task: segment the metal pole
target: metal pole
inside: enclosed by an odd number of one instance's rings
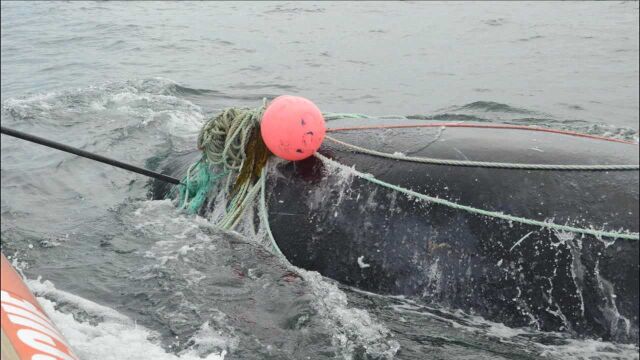
[[[1,133],[28,141],[63,151],[117,167],[153,178],[173,184],[182,184],[181,181],[175,178],[146,169],[132,165],[73,147],[36,136],[5,127],[1,127]]]

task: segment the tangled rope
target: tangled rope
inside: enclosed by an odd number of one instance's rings
[[[190,166],[183,181],[185,185],[179,193],[179,204],[190,213],[199,213],[207,198],[212,196],[214,189],[225,191],[228,196],[225,212],[217,222],[218,226],[224,229],[234,229],[238,224],[245,210],[251,206],[257,206],[259,217],[275,253],[282,255],[274,239],[269,225],[266,201],[266,165],[271,154],[263,142],[259,129],[259,123],[266,106],[266,100],[261,107],[254,109],[227,109],[204,125],[198,137],[198,148],[204,152],[202,158]],[[423,194],[377,179],[372,175],[363,173],[317,153],[314,155],[324,162],[341,168],[367,181],[421,200],[484,216],[550,229],[588,235],[618,239],[640,240],[638,233],[609,231],[583,228],[524,218],[498,212],[471,207]],[[572,165],[526,164],[470,161],[414,157],[385,153],[357,146],[326,136],[327,139],[357,152],[398,160],[434,164],[460,166],[474,166],[539,170],[638,170],[638,165]],[[325,114],[326,119],[368,118],[368,116],[359,114]],[[219,181],[226,177],[225,184]]]
[[[202,150],[208,161],[211,165],[217,165],[221,166],[226,170],[239,170],[244,162],[246,155],[245,150],[249,141],[252,130],[257,127],[264,111],[266,100],[261,108],[255,109],[240,109],[232,108],[226,109],[219,115],[210,121],[206,123],[200,132],[197,141],[198,149]]]
[[[196,213],[203,205],[207,195],[213,186],[216,179],[208,170],[201,159],[189,167],[183,183],[185,184],[180,190],[180,195],[178,203],[181,204],[181,209],[186,209],[190,213]],[[197,175],[192,176],[192,171],[197,170]]]
[[[255,198],[260,188],[258,181],[270,154],[263,142],[259,132],[259,122],[265,108],[266,100],[261,107],[254,109],[244,109],[230,108],[225,110],[220,114],[207,122],[198,135],[197,146],[203,153],[202,158],[190,166],[185,177],[182,181],[185,185],[180,197],[181,207],[192,213],[199,213],[205,200],[217,183],[226,176],[226,184],[221,187],[229,196],[226,212],[218,222],[218,226],[224,229],[233,229],[238,223],[244,210]]]

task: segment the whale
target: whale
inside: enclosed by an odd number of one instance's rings
[[[550,223],[589,229],[638,233],[639,175],[637,170],[588,170],[499,168],[420,163],[362,153],[342,143],[395,155],[469,161],[486,161],[516,164],[585,165],[638,164],[638,145],[627,142],[560,132],[470,124],[462,126],[394,127],[361,127],[361,121],[355,120],[349,126],[331,130],[329,134],[340,142],[325,140],[318,153],[345,166],[340,167],[316,157],[294,162],[275,161],[270,165],[266,181],[266,200],[270,229],[277,246],[290,263],[359,289],[380,294],[406,296],[423,302],[443,305],[514,327],[531,327],[546,331],[557,331],[621,342],[638,342],[639,257],[637,240],[578,233],[478,214],[450,205],[425,201],[354,175],[353,169],[390,184],[468,207]],[[187,151],[168,158],[161,166],[165,172],[181,176],[200,155],[199,151]],[[167,185],[155,183],[151,195],[161,199],[168,190]]]

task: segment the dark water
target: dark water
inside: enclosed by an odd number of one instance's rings
[[[194,146],[196,135],[205,119],[226,106],[258,106],[263,98],[290,92],[311,98],[325,111],[412,115],[421,114],[426,118],[536,124],[638,140],[638,2],[575,3],[203,3],[38,3],[2,2],[1,35],[2,124],[41,135],[136,164],[155,167],[162,159]],[[220,233],[204,219],[178,213],[169,201],[148,201],[148,179],[2,136],[2,251],[16,261],[77,352],[85,359],[215,358],[224,351],[227,359],[384,358],[417,359],[638,358],[637,345],[576,338],[570,334],[544,333],[532,328],[514,329],[445,307],[428,306],[415,299],[367,294],[335,283],[316,274],[290,268],[259,245],[252,235]]]

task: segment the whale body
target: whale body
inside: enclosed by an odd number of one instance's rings
[[[274,238],[282,252],[293,265],[318,272],[345,284],[380,294],[403,295],[456,308],[513,326],[529,326],[548,331],[563,331],[617,341],[638,342],[638,241],[577,234],[493,218],[419,200],[352,175],[313,157],[299,162],[280,162],[271,168],[267,181],[268,218]],[[389,183],[456,203],[531,219],[588,228],[638,232],[639,182],[638,171],[573,171],[502,169],[464,166],[435,165],[388,159],[359,153],[326,140],[319,153]],[[428,128],[371,129],[333,132],[332,136],[345,142],[391,154],[398,152],[411,156],[466,160],[534,164],[638,164],[638,145],[545,132],[503,129],[437,127]],[[199,154],[189,152],[173,162],[166,170],[180,176]]]

